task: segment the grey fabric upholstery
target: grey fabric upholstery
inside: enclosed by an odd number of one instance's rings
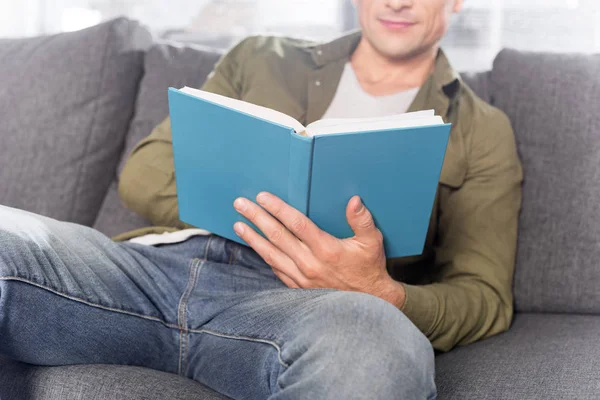
[[[600,371],[597,367],[600,350],[596,343],[600,335],[600,317],[596,316],[537,314],[518,314],[510,331],[496,337],[440,355],[436,359],[436,369],[439,400],[557,399],[593,399],[600,393]],[[0,359],[0,399],[54,399],[58,400],[109,399],[226,399],[193,382],[177,376],[156,371],[134,367],[95,365],[60,367],[36,367]]]
[[[491,71],[486,71],[484,72],[463,74],[461,77],[464,83],[474,91],[480,98],[488,103],[492,103],[492,95],[490,85],[490,81]]]
[[[516,273],[514,286],[516,309],[522,312],[600,313],[600,115],[597,110],[600,103],[600,56],[528,53],[506,50],[497,55],[491,75],[491,91],[494,105],[505,111],[513,124],[525,173],[523,205],[520,224]]]
[[[94,365],[67,366],[61,367],[38,367],[0,359],[0,399],[5,400],[132,400],[148,399],[189,400],[222,400],[227,398],[189,379],[158,371],[128,366]]]
[[[600,357],[600,347],[598,343],[600,336],[600,316],[557,315],[545,314],[518,314],[508,332],[484,341],[436,357],[436,380],[438,388],[438,400],[484,400],[589,399],[596,399],[600,397],[600,369],[597,364]]]
[[[0,40],[0,175],[0,203],[61,219],[90,225],[111,236],[149,223],[123,207],[117,197],[117,175],[133,146],[168,114],[167,87],[200,86],[220,55],[214,52],[166,44],[157,44],[141,58],[150,36],[135,23],[121,19],[78,32],[25,40]],[[519,311],[542,311],[600,313],[600,165],[600,119],[596,110],[600,100],[600,67],[598,57],[569,55],[538,55],[505,50],[499,55],[491,72],[463,76],[466,83],[484,99],[504,110],[512,120],[525,170],[524,200],[515,279],[516,305]],[[437,357],[437,380],[440,399],[576,399],[597,398],[600,391],[600,373],[596,363],[600,356],[600,316],[518,314],[509,332]],[[190,380],[170,374],[136,367],[97,365],[38,367],[0,359],[0,400],[186,399],[213,400],[225,398]],[[137,95],[143,65],[146,70]],[[24,62],[37,68],[23,69]]]
[[[151,133],[152,129],[168,116],[168,107],[167,94],[169,86],[179,88],[185,86],[198,87],[202,85],[220,57],[219,53],[198,47],[189,46],[183,47],[172,44],[164,43],[154,45],[148,52],[145,58],[145,73],[141,83],[134,116],[127,138],[126,147],[120,162],[119,171],[121,171],[128,156],[138,142]],[[117,191],[118,183],[116,175],[106,196],[102,208],[94,225],[95,228],[108,235],[113,236],[126,231],[149,225],[148,221],[125,208],[119,200]]]
[[[135,23],[122,18],[81,31],[27,39],[0,40],[0,143],[0,204],[24,209],[58,219],[90,225],[94,222],[122,151],[125,134],[130,121],[142,71],[143,55],[152,42],[149,33]]]

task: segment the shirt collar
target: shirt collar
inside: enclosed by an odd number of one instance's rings
[[[431,77],[437,89],[443,92],[449,99],[454,99],[459,91],[461,84],[462,84],[460,76],[452,67],[444,51],[440,49],[436,58],[435,67],[434,71]]]
[[[307,50],[309,50],[312,56],[313,61],[317,67],[321,67],[341,59],[349,59],[361,40],[362,35],[360,30],[357,30],[335,39],[329,42],[319,44],[315,44],[307,46]]]
[[[326,43],[318,44],[310,44],[306,46],[306,50],[310,52],[316,67],[320,68],[341,59],[345,59],[349,60],[351,55],[358,45],[362,37],[361,30],[357,30]],[[430,77],[433,84],[439,93],[443,93],[450,101],[454,100],[459,91],[461,84],[461,80],[459,75],[452,67],[444,52],[440,49],[436,58],[434,71]]]

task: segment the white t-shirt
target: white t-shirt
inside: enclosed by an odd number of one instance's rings
[[[415,88],[390,95],[382,96],[373,96],[365,92],[361,86],[350,63],[346,63],[345,67],[335,94],[333,99],[322,119],[331,118],[370,118],[381,117],[399,114],[407,112],[418,92],[419,88]]]
[[[345,67],[334,97],[322,119],[331,118],[370,118],[387,116],[404,113],[408,110],[418,92],[419,87],[387,96],[372,96],[363,90],[350,63],[346,63]],[[194,236],[211,234],[210,232],[200,229],[185,229],[176,232],[146,235],[130,239],[131,242],[147,245],[169,244],[182,242]]]

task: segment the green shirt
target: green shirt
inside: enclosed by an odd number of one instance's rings
[[[453,125],[423,254],[419,256],[388,260],[388,269],[392,277],[404,284],[406,300],[402,310],[430,340],[436,349],[444,351],[508,330],[513,314],[512,283],[521,197],[522,170],[509,120],[502,112],[479,99],[463,82],[440,50],[434,71],[419,91],[409,111],[432,109]],[[276,37],[251,37],[241,42],[222,58],[203,86],[205,90],[279,110],[306,124],[319,119],[324,114],[334,95],[344,67],[361,37],[357,32],[325,44]],[[114,240],[123,240],[148,233],[171,231],[190,227],[179,221],[174,172],[170,122],[168,118],[134,149],[120,177],[119,194],[125,205],[151,221],[154,226],[121,235]]]

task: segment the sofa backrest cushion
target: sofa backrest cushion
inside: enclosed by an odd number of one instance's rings
[[[513,124],[524,169],[523,205],[520,219],[518,249],[514,286],[516,311],[535,312],[600,313],[600,112],[600,55],[538,54],[504,50],[496,58],[490,78],[491,102],[506,112]]]
[[[491,80],[491,71],[486,71],[484,72],[470,73],[462,74],[461,78],[466,85],[474,91],[477,95],[479,97],[487,103],[491,103],[492,99],[491,98],[490,88]]]
[[[134,22],[121,18],[80,31],[35,38],[0,40],[0,187],[0,204],[23,209],[62,220],[88,225],[94,222],[117,165],[132,114],[142,70],[144,52],[151,44],[151,34]]]
[[[189,45],[184,46],[171,43],[156,43],[146,54],[144,64],[145,73],[141,83],[133,120],[127,136],[125,149],[120,160],[119,172],[121,170],[130,153],[138,142],[150,134],[154,127],[168,116],[168,87],[174,87],[179,88],[184,86],[201,87],[208,75],[213,69],[221,54],[211,50]],[[137,228],[150,225],[148,221],[123,206],[118,196],[118,178],[116,173],[102,206],[94,227],[107,235],[112,236]]]

